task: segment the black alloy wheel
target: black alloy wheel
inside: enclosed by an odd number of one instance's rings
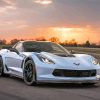
[[[34,62],[32,60],[28,60],[25,64],[24,68],[23,73],[24,82],[28,85],[30,86],[31,85],[35,85],[36,83],[36,71]]]
[[[3,63],[2,57],[0,57],[0,77],[4,75]]]

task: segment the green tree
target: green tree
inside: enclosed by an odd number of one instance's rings
[[[89,40],[87,40],[85,44],[86,47],[90,47],[90,45],[91,45]]]
[[[11,46],[12,45],[16,44],[18,41],[21,41],[17,39],[12,39],[10,42]]]
[[[2,40],[0,40],[0,45],[4,45],[8,42],[4,39]]]
[[[77,41],[75,39],[71,39],[73,40],[70,40],[68,44],[72,46],[77,46]]]

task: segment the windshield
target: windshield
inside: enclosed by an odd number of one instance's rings
[[[33,41],[29,42],[24,42],[24,44],[23,44],[25,52],[45,52],[54,53],[57,54],[55,53],[66,54],[70,54],[65,48],[58,44],[53,43],[49,42],[38,42]]]

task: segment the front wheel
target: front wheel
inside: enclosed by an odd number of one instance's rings
[[[23,73],[24,82],[28,85],[30,86],[31,85],[35,85],[36,83],[36,71],[34,62],[32,60],[28,60],[25,64],[24,68]]]

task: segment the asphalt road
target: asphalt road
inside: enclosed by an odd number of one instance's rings
[[[85,86],[77,84],[41,84],[40,86],[40,84],[36,86],[28,86],[24,84],[23,80],[13,77],[2,77],[4,78],[0,78],[0,100],[100,100],[100,83],[99,83],[94,86]]]

